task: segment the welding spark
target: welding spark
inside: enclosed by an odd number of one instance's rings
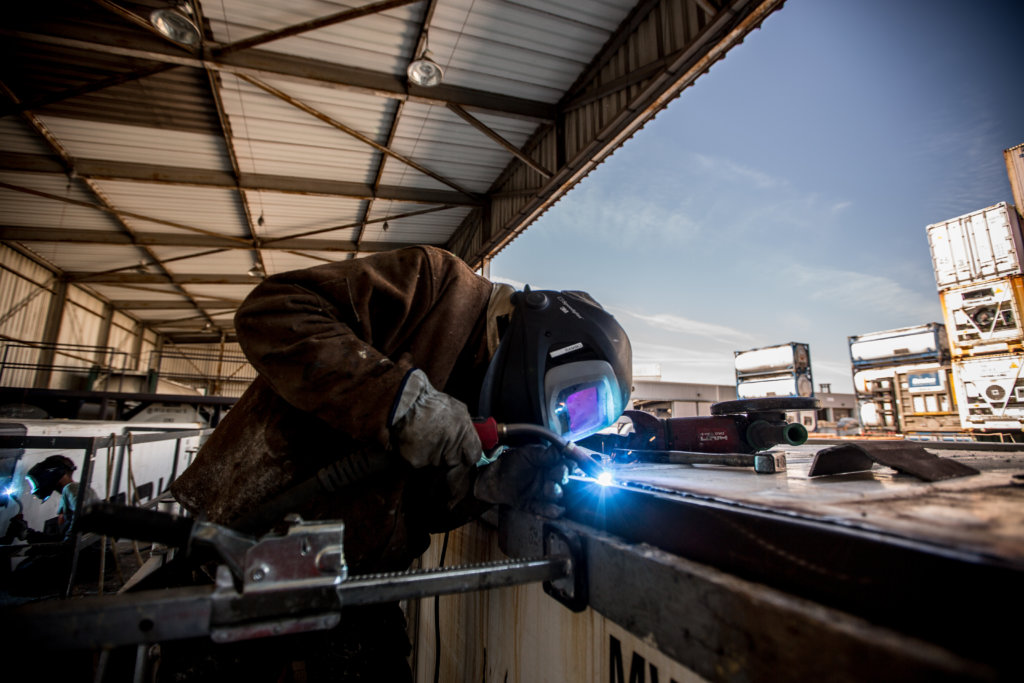
[[[613,477],[611,473],[607,471],[603,471],[597,478],[597,483],[602,486],[608,486],[614,483]]]
[[[3,490],[3,496],[11,497],[18,493],[18,488],[12,484],[8,486]]]

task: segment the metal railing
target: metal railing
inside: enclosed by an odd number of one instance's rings
[[[115,383],[134,367],[130,354],[110,347],[72,344],[9,342],[3,342],[0,357],[0,386],[17,387],[53,388],[91,390],[96,382],[102,379]]]
[[[155,382],[159,379],[166,379],[194,388],[209,396],[240,396],[255,378],[257,374],[255,369],[242,354],[226,354],[215,352],[184,351],[165,348],[150,354],[148,366]]]

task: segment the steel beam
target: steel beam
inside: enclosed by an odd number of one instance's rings
[[[21,31],[0,27],[0,34],[9,44],[13,41],[24,41],[200,69],[209,68],[238,75],[242,74],[351,90],[368,95],[444,106],[450,102],[472,109],[488,111],[512,117],[538,121],[550,120],[555,112],[551,104],[474,89],[445,85],[427,88],[407,84],[402,76],[255,49],[249,49],[218,56],[214,53],[215,45],[209,45],[203,57],[188,55],[167,45],[163,41],[142,35],[120,37],[118,46],[97,41],[96,35],[68,26],[63,36]]]
[[[260,280],[249,275],[227,274],[199,274],[169,275],[146,273],[97,273],[78,271],[70,271],[65,274],[68,280],[75,283],[108,284],[173,284],[178,285],[201,284],[231,284],[256,285]]]
[[[425,0],[382,0],[382,1],[344,10],[308,21],[295,24],[279,29],[262,33],[257,35],[215,48],[213,52],[217,55],[222,55],[250,48],[273,41],[377,13],[424,1]]]
[[[134,237],[111,231],[0,225],[0,241],[32,243],[37,242],[66,242],[70,243],[194,247],[249,250],[251,243],[226,236],[215,236],[200,234],[162,233],[136,233]],[[374,253],[408,247],[409,243],[397,242],[366,242],[359,244],[350,240],[316,239],[298,236],[289,236],[261,241],[258,248],[272,250],[294,250]]]
[[[241,173],[237,180],[231,172],[211,169],[203,169],[80,158],[75,158],[75,171],[79,177],[100,180],[128,181],[227,189],[262,190],[291,194],[350,197],[360,199],[374,198],[415,203],[445,204],[457,206],[476,206],[481,200],[471,198],[459,192],[387,186],[374,187],[365,183],[251,173]],[[0,153],[0,170],[51,173],[65,173],[63,166],[53,157],[15,153]]]

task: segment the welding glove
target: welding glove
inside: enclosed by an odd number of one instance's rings
[[[453,495],[464,497],[468,492],[472,469],[483,455],[483,449],[466,405],[454,398],[433,388],[424,371],[416,369],[408,373],[395,401],[389,423],[394,447],[400,455],[414,467],[437,466],[445,467],[450,472],[449,481]]]
[[[563,488],[568,481],[570,462],[563,455],[560,447],[534,444],[512,449],[504,453],[494,463],[479,469],[474,486],[474,496],[483,502],[508,505],[548,517],[558,517],[565,511],[559,504],[563,496]]]

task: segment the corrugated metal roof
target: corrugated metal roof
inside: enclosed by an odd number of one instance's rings
[[[117,124],[79,119],[48,116],[38,117],[60,141],[61,145],[71,157],[83,159],[98,159],[170,166],[192,168],[226,170],[230,168],[223,140],[213,135],[188,131],[173,131],[142,126]]]
[[[143,321],[178,320],[170,327],[156,327],[176,340],[231,335],[231,307],[265,274],[417,243],[445,245],[474,265],[499,250],[716,59],[780,5],[783,0],[419,0],[372,12],[365,3],[318,0],[198,0],[204,34],[202,53],[173,44],[101,4],[52,0],[44,4],[22,4],[0,30],[0,60],[16,67],[3,72],[0,123],[0,239]],[[442,85],[430,89],[409,83],[404,70],[425,47],[445,71]],[[157,6],[161,0],[145,0],[134,8]]]

